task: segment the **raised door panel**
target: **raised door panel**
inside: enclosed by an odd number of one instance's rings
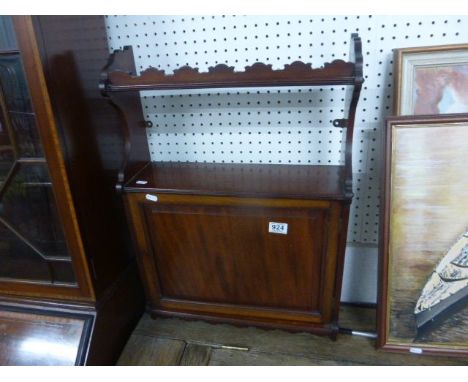
[[[274,205],[262,204],[262,200],[237,199],[231,206],[227,198],[211,198],[209,202],[197,203],[197,197],[182,197],[184,203],[177,203],[178,196],[171,196],[172,202],[145,203],[139,205],[146,232],[148,249],[153,263],[147,269],[154,267],[155,273],[152,285],[157,285],[158,292],[149,294],[157,297],[151,302],[155,309],[172,310],[213,315],[231,315],[257,318],[289,320],[318,323],[323,322],[329,314],[330,305],[324,300],[329,299],[334,280],[327,279],[327,269],[334,265],[335,248],[330,248],[330,243],[336,242],[336,237],[330,237],[331,219],[336,216],[328,202],[319,202],[317,206],[303,206],[300,201],[293,202],[298,206],[291,207],[280,201]],[[271,223],[282,223],[288,226],[284,234],[271,232]],[[243,204],[243,200],[251,202]]]

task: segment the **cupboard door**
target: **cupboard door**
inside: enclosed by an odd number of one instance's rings
[[[161,205],[146,209],[146,217],[156,262],[162,297],[213,303],[224,303],[236,305],[250,305],[312,312],[320,310],[320,276],[324,258],[327,220],[327,209],[303,209],[254,207]],[[284,227],[283,233],[275,233],[272,224]]]
[[[138,251],[139,264],[151,312],[158,314],[171,314],[220,320],[224,317],[239,323],[259,324],[267,326],[322,330],[329,333],[331,328],[326,326],[333,318],[339,237],[337,229],[341,212],[341,204],[322,200],[263,199],[166,194],[158,194],[156,199],[146,198],[149,194],[135,193],[126,195],[128,212],[132,219],[133,232]]]

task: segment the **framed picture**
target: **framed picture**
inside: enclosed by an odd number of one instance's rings
[[[446,114],[455,113],[468,113],[468,44],[462,45],[452,45],[396,49],[394,58],[395,66],[395,80],[394,115],[400,115]]]
[[[468,355],[468,113],[459,115],[408,117],[395,117],[387,119],[382,191],[381,231],[379,267],[378,346],[384,349],[405,352]]]

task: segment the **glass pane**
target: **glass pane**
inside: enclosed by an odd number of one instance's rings
[[[0,188],[15,160],[14,150],[10,138],[8,131],[6,122],[3,114],[0,109]]]
[[[33,112],[26,80],[20,56],[18,53],[12,54],[0,54],[0,75],[2,91],[3,91],[6,102],[7,108],[10,111],[31,113]]]
[[[21,163],[13,178],[8,185],[5,193],[0,201],[0,215],[31,243],[45,255],[55,257],[68,257],[68,251],[56,207],[53,191],[46,164],[42,163]]]
[[[17,44],[13,25],[13,21],[11,16],[0,16],[0,51],[5,50],[12,50],[17,49]]]
[[[50,283],[60,283],[75,284],[75,279],[72,268],[71,263],[67,262],[56,262],[46,261],[40,257],[37,253],[28,246],[0,222],[0,279],[10,279],[36,281]]]
[[[11,112],[9,115],[13,132],[15,137],[16,147],[18,157],[23,158],[27,157],[30,158],[37,158],[44,157],[42,146],[37,128],[34,114],[16,113]]]
[[[45,282],[50,284],[59,283],[76,284],[76,280],[58,213],[54,194],[35,118],[20,55],[18,52],[3,52],[0,44],[0,278]],[[0,31],[9,23],[0,17]],[[0,43],[7,38],[3,36]]]

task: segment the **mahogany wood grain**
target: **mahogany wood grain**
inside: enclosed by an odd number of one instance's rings
[[[216,318],[242,324],[249,323],[271,326],[283,324],[285,328],[316,331],[326,335],[336,332],[333,322],[335,317],[335,277],[339,247],[338,235],[342,203],[316,200],[280,199],[266,199],[158,194],[158,203],[147,201],[143,193],[127,193],[126,197],[129,215],[132,220],[133,234],[138,251],[139,264],[146,290],[150,311],[159,314],[171,313],[193,317]],[[288,223],[288,235],[273,234],[268,232],[269,221]]]
[[[77,363],[85,365],[115,365],[128,339],[144,310],[144,297],[135,262],[132,262],[126,270],[95,304],[77,302],[68,300],[44,299],[19,297],[0,297],[0,331],[1,327],[1,316],[3,311],[20,311],[33,312],[36,316],[31,318],[30,328],[37,328],[42,332],[42,336],[49,339],[52,349],[56,343],[73,341],[72,332],[63,332],[58,339],[53,336],[55,331],[49,333],[47,327],[47,321],[49,317],[60,317],[86,319],[88,327],[80,345]],[[60,359],[54,358],[51,353],[47,357],[46,350],[43,346],[41,360],[45,363],[52,365],[60,365]],[[8,352],[18,352],[21,344],[17,342],[11,345]],[[10,327],[5,327],[4,338],[13,335]],[[23,358],[11,358],[11,364],[21,364]]]
[[[146,129],[146,124],[142,112],[140,99],[136,97],[135,93],[127,92],[125,93],[120,93],[109,99],[112,104],[118,112],[120,117],[123,128],[119,130],[125,138],[125,143],[123,151],[123,159],[118,172],[116,188],[119,192],[123,192],[123,187],[130,179],[130,177],[142,170],[149,162],[150,158],[147,134]]]
[[[235,206],[197,205],[195,200],[192,205],[158,204],[145,206],[145,216],[157,265],[159,283],[163,298],[247,305],[317,311],[320,302],[316,297],[320,288],[320,274],[322,262],[324,229],[328,223],[327,210],[317,209],[267,208],[263,206]],[[270,221],[287,223],[288,235],[268,233],[268,225]]]
[[[135,261],[132,261],[127,268],[114,283],[98,301],[94,309],[96,316],[94,328],[90,341],[89,349],[86,361],[86,365],[102,366],[105,365],[114,365],[117,361],[126,343],[143,312],[145,303],[144,296],[138,271]]]
[[[349,63],[342,60],[335,60],[331,63],[325,63],[323,68],[312,69],[311,64],[306,64],[300,61],[296,61],[279,70],[273,70],[271,65],[256,63],[251,66],[247,66],[243,72],[236,72],[233,67],[222,64],[209,68],[209,72],[199,72],[197,68],[186,66],[176,69],[172,75],[166,75],[164,70],[159,70],[151,67],[140,73],[140,76],[132,76],[128,72],[114,71],[108,75],[106,87],[109,91],[144,90],[179,89],[243,87],[290,86],[339,85],[354,84],[354,74],[355,68],[353,63]],[[132,47],[125,47],[125,54],[132,54]]]
[[[167,74],[162,70],[151,67],[143,71],[137,76],[134,70],[125,69],[125,61],[131,60],[133,56],[132,46],[127,46],[122,50],[115,51],[111,57],[109,66],[106,70],[107,74],[103,76],[102,87],[111,92],[133,90],[189,89],[200,88],[233,87],[295,86],[338,85],[356,85],[356,80],[362,82],[362,63],[361,42],[358,34],[351,34],[351,62],[347,62],[337,59],[330,63],[326,63],[320,68],[314,68],[309,64],[298,61],[285,65],[283,69],[273,70],[271,65],[258,62],[238,72],[232,67],[222,64],[209,68],[208,72],[199,72],[198,68],[193,68],[188,65],[175,70],[173,74]]]
[[[141,171],[135,175],[125,187],[125,192],[129,193],[138,192],[155,192],[204,195],[231,195],[255,197],[317,199],[330,199],[339,200],[346,199],[345,188],[344,167],[321,165],[314,166],[296,165],[256,164],[193,163],[151,162]],[[141,185],[142,181],[147,183]]]
[[[47,365],[60,366],[70,366],[82,364],[87,344],[86,340],[90,330],[89,323],[92,316],[69,315],[48,313],[43,311],[37,311],[6,308],[3,305],[0,309],[0,366],[43,366]]]

